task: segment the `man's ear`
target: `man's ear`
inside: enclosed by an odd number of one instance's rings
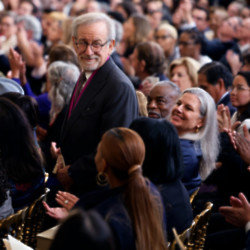
[[[145,60],[142,60],[138,63],[140,63],[140,67],[139,67],[141,72],[143,72],[146,66],[146,64]]]
[[[115,46],[115,40],[111,40],[109,43],[109,48],[111,54]]]
[[[221,78],[219,78],[217,82],[219,88],[221,92],[224,92],[222,93],[226,92],[226,88],[224,80]]]

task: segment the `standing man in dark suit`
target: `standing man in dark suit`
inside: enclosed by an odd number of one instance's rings
[[[204,89],[206,91],[212,96],[217,106],[221,104],[225,104],[224,105],[229,107],[230,112],[231,116],[236,110],[236,108],[232,106],[230,99],[230,94],[229,89],[232,85],[233,80],[233,76],[231,73],[222,63],[214,61],[215,62],[208,63],[203,66],[198,72],[198,83],[199,87]]]
[[[94,158],[97,146],[103,133],[111,128],[121,126],[128,127],[133,120],[138,117],[138,106],[135,91],[131,82],[119,68],[115,64],[110,56],[113,50],[115,43],[115,30],[113,21],[106,14],[96,13],[89,13],[80,16],[75,19],[72,26],[73,32],[73,42],[74,48],[78,56],[79,62],[83,72],[80,76],[72,95],[69,108],[63,125],[60,145],[61,151],[65,161],[65,167],[59,165],[57,176],[63,186],[75,193],[81,193],[92,190],[96,187],[96,175],[97,173],[94,162]]]

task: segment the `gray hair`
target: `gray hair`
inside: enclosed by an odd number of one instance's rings
[[[51,64],[48,69],[48,78],[51,84],[51,88],[49,91],[49,98],[52,104],[51,106],[50,115],[51,119],[52,119],[59,113],[60,113],[64,106],[69,103],[73,90],[78,78],[79,78],[80,72],[77,66],[73,64],[64,62],[62,61],[56,61]]]
[[[204,125],[199,131],[196,136],[195,140],[200,143],[202,154],[202,159],[199,172],[203,181],[210,174],[215,167],[215,163],[219,152],[219,132],[218,128],[215,103],[213,99],[207,92],[200,88],[188,88],[181,94],[189,93],[197,96],[200,102],[200,114],[204,119]]]
[[[74,37],[77,37],[77,31],[79,26],[89,25],[92,24],[100,22],[104,22],[106,25],[108,33],[108,35],[107,39],[110,40],[115,40],[115,27],[114,23],[111,18],[109,18],[106,14],[102,13],[93,12],[91,13],[84,14],[79,16],[75,19],[74,20],[72,24],[72,33]]]
[[[32,31],[32,36],[33,40],[35,40],[40,41],[42,34],[42,29],[41,24],[37,18],[31,15],[26,15],[22,16],[18,16],[16,22],[18,23],[22,22],[24,23],[24,27],[26,31]]]
[[[175,95],[178,96],[180,96],[181,92],[180,88],[174,83],[170,81],[166,80],[158,82],[153,86],[153,88],[152,89],[156,87],[157,86],[163,86],[170,87]]]
[[[121,42],[123,35],[123,27],[121,23],[114,19],[113,21],[115,25],[115,31],[116,33],[115,40],[117,43]]]

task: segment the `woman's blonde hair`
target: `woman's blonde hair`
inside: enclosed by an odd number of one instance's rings
[[[181,65],[185,66],[187,73],[189,76],[192,83],[192,87],[196,87],[198,84],[198,70],[199,70],[201,66],[199,62],[194,59],[190,57],[182,57],[177,59],[176,59],[170,64],[169,71],[169,75],[171,75],[171,73],[176,66],[181,66]]]
[[[141,168],[145,155],[145,147],[142,139],[136,132],[126,128],[115,128],[106,132],[103,136],[100,145],[101,153],[114,176],[118,179],[126,182],[126,188],[124,194],[125,205],[129,213],[136,236],[136,248],[139,250],[149,250],[156,249],[160,250],[167,249],[163,227],[163,209],[158,196],[153,195],[148,180],[143,177]]]
[[[139,106],[139,116],[146,117],[148,116],[147,107],[147,99],[145,95],[140,91],[137,90],[136,93]]]

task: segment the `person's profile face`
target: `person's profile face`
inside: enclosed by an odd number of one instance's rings
[[[218,103],[220,99],[220,98],[219,94],[220,95],[218,86],[216,85],[218,84],[213,85],[208,82],[207,79],[206,75],[205,74],[199,73],[198,76],[198,83],[199,87],[203,89],[211,95],[215,102],[216,103]]]

